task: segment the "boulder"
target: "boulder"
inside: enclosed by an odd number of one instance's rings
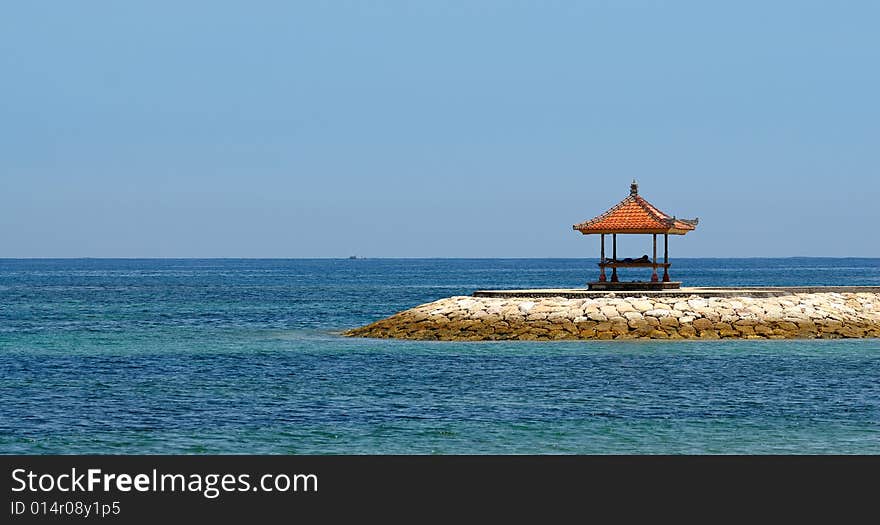
[[[694,328],[701,331],[706,330],[712,329],[714,323],[708,319],[701,318],[694,320],[692,324]]]
[[[779,297],[705,298],[691,295],[687,300],[671,297],[618,298],[611,295],[585,299],[546,298],[538,300],[507,298],[477,298],[462,296],[443,299],[415,307],[362,327],[344,332],[348,336],[428,340],[571,339],[628,339],[636,337],[669,338],[716,338],[720,337],[763,338],[801,338],[880,337],[880,293],[804,293]]]
[[[650,301],[646,299],[640,299],[634,301],[631,303],[634,309],[640,312],[645,312],[654,309],[654,304]]]
[[[588,319],[599,322],[604,322],[608,320],[608,319],[604,314],[596,312],[596,313],[590,312],[592,313],[587,314]]]
[[[668,317],[664,317],[660,319],[661,326],[670,327],[679,327],[679,322],[677,318],[670,316]]]

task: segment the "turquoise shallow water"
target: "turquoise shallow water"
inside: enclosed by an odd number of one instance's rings
[[[595,272],[589,260],[0,260],[0,453],[878,453],[880,445],[880,340],[653,342],[530,342],[454,343],[347,339],[337,333],[420,303],[481,288],[579,286]],[[740,285],[851,284],[880,285],[880,259],[748,260],[676,260],[674,276],[694,285]]]

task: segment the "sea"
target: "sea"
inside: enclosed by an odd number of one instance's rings
[[[596,259],[0,259],[0,454],[872,454],[880,453],[880,340],[479,342],[428,342],[347,338],[340,333],[425,302],[482,289],[580,287],[596,277]],[[672,277],[691,286],[880,285],[880,258],[672,259]]]

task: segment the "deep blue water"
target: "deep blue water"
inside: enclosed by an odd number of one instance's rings
[[[880,445],[880,340],[655,342],[511,342],[461,343],[347,339],[337,333],[421,303],[482,288],[576,287],[595,277],[595,260],[0,260],[0,453],[879,453]],[[691,285],[880,285],[880,259],[794,259],[673,259],[673,277]]]

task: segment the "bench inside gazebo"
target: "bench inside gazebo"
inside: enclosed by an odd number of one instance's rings
[[[681,281],[671,281],[669,276],[668,235],[683,235],[695,229],[699,219],[680,219],[666,214],[648,202],[638,194],[638,185],[634,180],[630,187],[630,195],[601,215],[573,226],[574,230],[580,231],[584,235],[597,234],[601,236],[600,260],[598,264],[600,271],[598,280],[587,284],[590,290],[649,290],[676,289],[681,286]],[[653,238],[653,259],[645,255],[638,258],[617,259],[617,234],[650,234]],[[624,282],[619,280],[618,268],[652,268],[651,281],[634,281]],[[663,235],[664,247],[663,263],[657,261],[657,235]],[[612,235],[612,258],[605,258],[605,235]],[[662,280],[658,275],[658,267],[663,269]],[[606,269],[611,269],[611,278],[607,278]]]

